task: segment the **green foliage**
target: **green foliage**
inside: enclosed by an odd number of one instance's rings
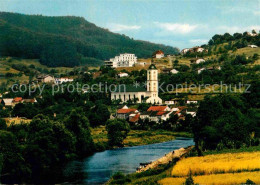
[[[250,185],[255,184],[252,180],[248,179],[247,180],[245,183],[246,185]]]
[[[193,180],[191,171],[190,171],[188,176],[186,180],[185,181],[185,185],[194,185],[194,180]]]
[[[4,119],[0,119],[0,130],[6,130],[7,127],[6,122]]]
[[[257,117],[247,115],[250,113],[246,105],[241,96],[235,95],[220,95],[212,98],[206,97],[204,101],[202,101],[198,109],[196,120],[193,124],[192,127],[194,135],[194,140],[197,147],[201,147],[202,150],[210,149],[214,149],[233,148],[239,148],[245,144],[250,146],[250,136],[252,132],[256,133],[256,137],[258,137],[259,128]]]
[[[130,127],[128,123],[124,120],[116,119],[112,120],[109,120],[106,125],[106,129],[108,133],[109,144],[111,147],[115,146],[119,146],[119,147],[123,146],[122,142],[126,137],[129,131],[130,131]]]
[[[94,146],[90,131],[89,123],[88,119],[84,116],[82,110],[72,110],[72,111],[69,116],[68,115],[65,119],[65,124],[69,131],[70,131],[75,135],[76,139],[76,153],[81,156],[82,155],[89,155],[93,152]]]
[[[166,53],[170,53],[174,54],[178,53],[178,49],[169,46],[161,45],[143,41],[136,41],[124,35],[117,34],[110,32],[106,29],[100,28],[82,18],[70,16],[64,17],[51,17],[35,15],[26,15],[1,12],[0,15],[0,27],[1,31],[0,36],[1,41],[0,49],[1,55],[28,58],[38,58],[42,64],[49,66],[76,66],[81,64],[96,65],[102,65],[102,60],[106,60],[123,52],[128,52],[135,53],[139,57],[150,57],[152,53],[156,50],[162,49]]]

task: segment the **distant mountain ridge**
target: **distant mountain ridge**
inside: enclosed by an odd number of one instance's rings
[[[27,15],[15,13],[0,12],[0,56],[8,56],[28,58],[39,58],[41,63],[48,66],[76,66],[81,64],[100,65],[103,61],[122,53],[135,53],[139,57],[150,57],[155,50],[161,49],[166,53],[175,54],[179,52],[178,48],[152,43],[146,41],[134,40],[124,35],[113,33],[105,29],[98,27],[94,24],[87,21],[83,17],[65,16],[54,17],[37,15]]]

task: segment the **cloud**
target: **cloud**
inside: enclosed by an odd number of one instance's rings
[[[156,26],[169,33],[178,34],[186,34],[191,32],[195,30],[198,26],[198,25],[185,24],[175,23],[169,23],[153,22],[157,25]]]
[[[111,23],[113,24],[109,24],[108,28],[113,32],[117,32],[129,30],[138,30],[142,27],[141,26],[135,25],[129,25],[117,24]]]
[[[209,42],[208,41],[208,39],[193,39],[189,40],[189,42],[194,43],[194,44],[197,43],[201,44]]]

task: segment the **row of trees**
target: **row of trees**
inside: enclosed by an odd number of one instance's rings
[[[241,95],[233,94],[225,94],[214,97],[205,97],[205,101],[202,101],[198,109],[197,115],[192,122],[192,128],[194,135],[194,140],[199,154],[201,155],[201,152],[208,149],[218,149],[220,150],[224,148],[239,148],[245,146],[260,145],[260,126],[259,122],[260,114],[259,109],[260,93],[259,88],[260,86],[259,81],[254,81],[251,85],[250,89],[251,93],[245,93]]]

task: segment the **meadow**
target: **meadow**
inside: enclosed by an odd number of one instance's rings
[[[245,152],[244,153],[240,153],[232,154],[230,153],[213,155],[209,155],[201,157],[194,157],[186,158],[178,162],[172,171],[172,176],[179,177],[187,176],[190,170],[193,175],[207,175],[221,173],[230,173],[248,171],[259,171],[260,169],[260,152],[253,152],[249,153]]]
[[[193,177],[194,183],[201,184],[214,185],[212,184],[223,185],[243,184],[249,179],[255,183],[258,184],[260,184],[260,172],[258,171],[254,172],[249,172],[235,173],[215,174],[199,176],[195,176]],[[166,185],[173,185],[171,184],[177,185],[181,185],[186,182],[184,181],[187,180],[183,177],[176,178],[170,177],[158,181],[159,184]]]

